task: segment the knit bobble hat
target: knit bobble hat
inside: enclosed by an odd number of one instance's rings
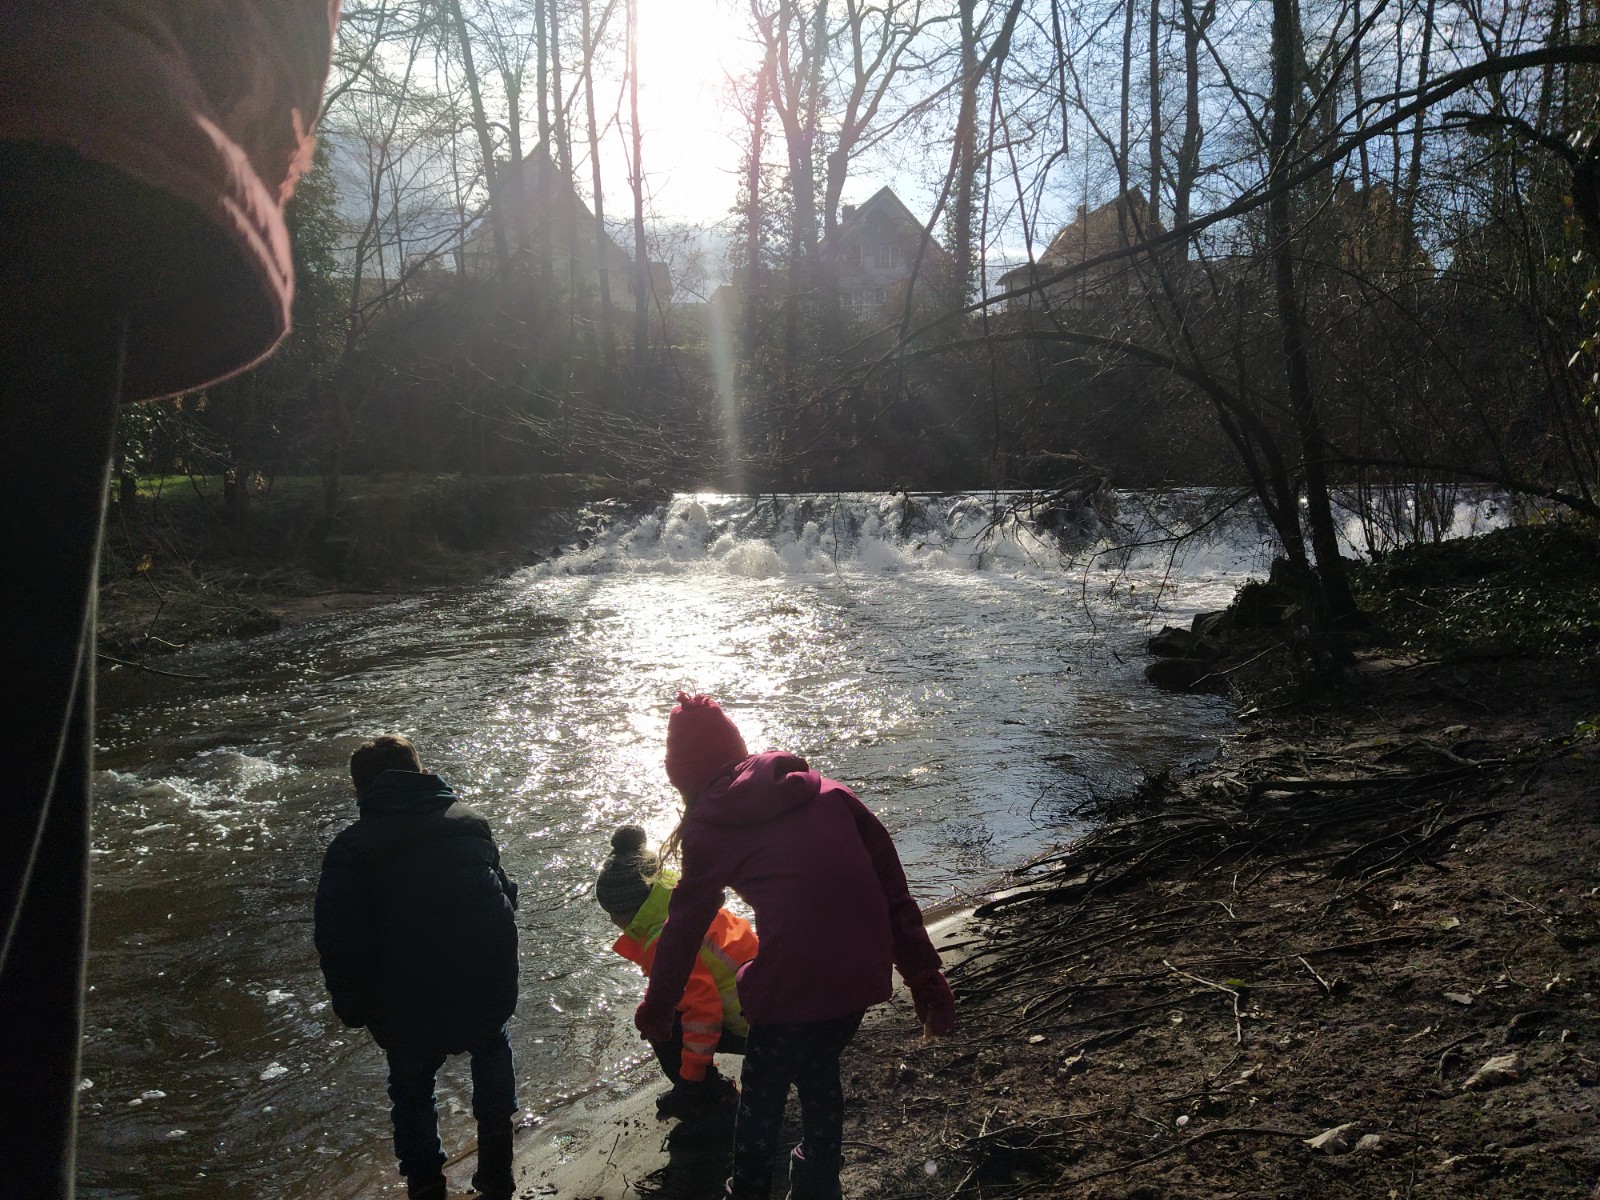
[[[646,877],[655,875],[658,867],[656,855],[645,851],[646,832],[638,826],[625,825],[618,828],[611,837],[611,851],[598,878],[596,890],[599,903],[608,914],[631,919],[650,895],[653,886]]]
[[[750,755],[737,728],[713,699],[705,695],[690,695],[680,692],[668,720],[665,766],[669,780],[680,792],[692,796],[698,794],[728,764],[741,761]]]

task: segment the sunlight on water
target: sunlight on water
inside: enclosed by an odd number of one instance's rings
[[[98,735],[94,901],[80,1189],[85,1196],[357,1197],[391,1178],[382,1060],[363,1031],[342,1030],[328,1009],[311,942],[311,903],[323,847],[355,815],[345,767],[360,737],[392,729],[414,734],[425,757],[498,831],[507,870],[520,883],[523,993],[513,1032],[524,1111],[535,1116],[593,1089],[630,1086],[649,1075],[628,1018],[641,989],[636,969],[610,952],[614,931],[592,900],[594,878],[615,825],[635,820],[661,840],[678,818],[662,767],[665,718],[678,689],[707,691],[721,698],[753,749],[787,748],[855,787],[895,833],[916,895],[927,905],[959,899],[1073,829],[1073,807],[1166,765],[1208,756],[1230,723],[1224,701],[1157,693],[1143,682],[1142,639],[1159,626],[1226,603],[1243,580],[1266,569],[1265,532],[1243,509],[1219,522],[1201,494],[1119,498],[1118,511],[1006,514],[988,496],[680,496],[657,512],[588,516],[564,553],[485,586],[418,597],[240,645],[197,647],[172,661],[201,682],[111,676]],[[458,1146],[470,1132],[466,1071],[455,1063],[440,1083],[446,1133]],[[1201,531],[1176,549],[1169,533]]]

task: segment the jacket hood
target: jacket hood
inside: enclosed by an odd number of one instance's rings
[[[687,820],[719,826],[745,826],[766,822],[811,802],[821,791],[821,778],[800,756],[782,752],[768,752],[745,759],[711,782],[705,793],[687,816]]]
[[[441,812],[457,801],[457,796],[438,775],[390,769],[382,772],[365,788],[358,791],[358,804],[362,814],[393,813],[418,813]]]
[[[678,872],[667,869],[661,872],[648,897],[624,929],[622,933],[643,943],[658,932],[667,917],[672,891],[678,880]]]

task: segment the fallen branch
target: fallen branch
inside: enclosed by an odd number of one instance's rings
[[[1419,774],[1368,776],[1341,779],[1292,777],[1262,780],[1249,785],[1250,799],[1258,799],[1268,792],[1284,792],[1357,790],[1377,788],[1400,788],[1408,790],[1452,782],[1495,765],[1494,759],[1437,772]]]
[[[116,666],[137,670],[148,673],[169,678],[199,681],[205,681],[212,678],[208,676],[162,670],[145,664],[123,660],[104,653],[97,652],[96,656],[98,660],[108,662]]]
[[[1207,980],[1199,976],[1175,967],[1168,960],[1162,959],[1163,964],[1170,971],[1216,991],[1221,992],[1231,997],[1236,1033],[1236,1045],[1242,1045],[1242,1021],[1239,1009],[1240,992],[1232,987]]]
[[[1319,957],[1325,955],[1351,953],[1388,946],[1410,945],[1425,939],[1429,934],[1422,932],[1412,932],[1361,941],[1340,944],[1303,951],[1296,955],[1286,955],[1280,957]]]
[[[1315,970],[1303,956],[1296,955],[1296,960],[1300,962],[1311,975],[1323,992],[1329,996],[1333,995],[1333,986]]]

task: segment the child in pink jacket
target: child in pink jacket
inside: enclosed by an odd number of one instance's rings
[[[777,751],[751,756],[738,730],[711,697],[680,694],[668,721],[666,771],[684,800],[684,816],[666,850],[681,847],[683,867],[659,941],[647,993],[636,1014],[636,1026],[648,1040],[664,1039],[706,930],[730,887],[752,907],[761,949],[739,975],[738,992],[749,1024],[729,1194],[732,1200],[765,1200],[770,1190],[778,1138],[790,1083],[800,1095],[803,1135],[790,1160],[791,1200],[838,1200],[844,1108],[838,1061],[869,1007],[890,998],[893,967],[905,978],[926,1033],[945,1034],[954,1025],[954,1002],[888,831],[848,788],[811,770],[802,758]]]

